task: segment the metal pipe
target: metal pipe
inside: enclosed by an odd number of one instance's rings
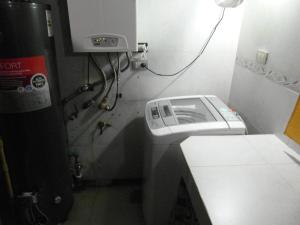
[[[6,160],[6,156],[5,155],[3,142],[1,138],[0,139],[0,163],[2,166],[2,171],[3,169],[4,176],[6,183],[8,193],[10,198],[13,199],[14,197],[14,193],[13,189],[10,175],[8,165]]]

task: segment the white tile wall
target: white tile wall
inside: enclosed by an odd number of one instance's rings
[[[230,99],[230,105],[242,114],[247,122],[249,122],[254,132],[267,133],[283,133],[293,110],[300,91],[299,83],[295,85],[287,85],[290,90],[278,83],[286,83],[281,81],[286,80],[293,83],[300,80],[300,66],[298,58],[300,49],[299,38],[299,33],[295,28],[300,24],[300,18],[297,13],[300,7],[300,2],[295,0],[288,1],[282,0],[275,1],[267,0],[263,1],[257,0],[250,1],[245,1],[245,14],[242,26],[238,50],[238,64],[235,69],[231,90]],[[267,65],[264,67],[260,67],[255,63],[256,51],[259,49],[264,49],[270,53]],[[261,70],[262,68],[272,73],[271,74],[265,73]],[[240,62],[246,60],[247,62]]]

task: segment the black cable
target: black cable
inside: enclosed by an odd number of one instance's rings
[[[43,212],[42,211],[39,207],[37,203],[35,204],[34,205],[35,209],[37,213],[38,213],[40,218],[39,218],[41,223],[43,224],[47,224],[47,223],[49,220],[48,216]]]
[[[82,108],[85,109],[89,108],[91,105],[95,104],[98,98],[104,93],[107,88],[107,78],[105,73],[101,67],[98,64],[94,58],[90,52],[89,57],[91,61],[98,71],[102,76],[104,81],[104,85],[103,86],[99,92],[89,100],[84,103],[83,102]],[[96,87],[97,86],[100,85],[102,82],[100,79],[99,81],[94,83]]]
[[[117,53],[118,69],[117,73],[114,68],[114,72],[116,77],[117,87],[115,98],[115,99],[113,106],[107,111],[113,111],[115,108],[117,104],[119,96],[119,78],[121,66],[120,65],[120,60],[119,53]]]
[[[88,61],[88,67],[87,80],[87,84],[90,84],[90,58],[89,53],[87,57]]]
[[[32,210],[32,207],[31,207],[25,210],[25,217],[27,222],[31,225],[36,225],[36,221]]]
[[[106,99],[111,91],[113,85],[116,79],[116,72],[110,57],[110,55],[111,54],[107,53],[107,57],[112,70],[113,70],[114,76],[109,88],[105,96]]]
[[[98,64],[92,55],[93,54],[89,54],[89,56],[91,60],[91,61],[100,74],[101,74],[104,81],[104,84],[106,90],[107,84],[107,80],[105,72],[103,70]]]
[[[29,210],[30,212],[31,218],[33,222],[32,224],[37,225],[38,223],[36,216],[35,216],[33,211],[33,207],[31,206]]]
[[[38,203],[34,203],[28,207],[25,212],[26,216],[26,218],[27,222],[31,225],[38,225],[47,224],[49,220],[49,219],[45,213],[41,211],[41,210],[38,205]]]
[[[129,52],[126,52],[127,64],[122,70],[121,68],[121,72],[123,72],[127,70],[129,68],[130,64],[130,59],[128,53]]]
[[[105,101],[108,97],[116,80],[117,80],[117,89],[119,85],[118,82],[118,78],[115,67],[114,66],[110,57],[110,53],[107,53],[106,56],[109,63],[109,65],[110,65],[114,75],[111,82],[107,92],[103,98],[102,97],[101,103]],[[117,70],[120,71],[120,67],[119,54],[118,56],[118,66]],[[114,105],[112,108],[114,109],[115,107],[115,102]],[[113,111],[109,109],[108,109],[108,111]],[[129,60],[129,57],[128,58]],[[117,94],[118,96],[118,93]]]
[[[141,66],[155,75],[160,76],[166,76],[168,77],[175,76],[185,71],[191,67],[202,55],[206,49],[211,40],[215,33],[218,27],[222,21],[224,17],[225,12],[225,8],[223,8],[221,14],[220,18],[217,23],[212,30],[208,38],[202,47],[198,55],[186,66],[180,70],[172,74],[164,74],[158,73],[154,71],[145,65],[143,65]]]

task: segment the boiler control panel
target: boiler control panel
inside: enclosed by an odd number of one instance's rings
[[[91,38],[93,45],[93,46],[98,47],[108,48],[111,47],[117,47],[119,43],[119,39],[116,37],[111,37],[95,36],[97,37],[93,37]]]

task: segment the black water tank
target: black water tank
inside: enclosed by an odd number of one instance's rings
[[[67,137],[64,123],[58,83],[51,15],[51,9],[49,5],[31,3],[26,1],[2,1],[0,3],[0,135],[3,139],[5,146],[5,151],[16,196],[26,192],[38,191],[39,195],[39,206],[50,219],[50,224],[55,224],[66,219],[73,202],[71,183],[71,177],[69,173],[67,160]]]

